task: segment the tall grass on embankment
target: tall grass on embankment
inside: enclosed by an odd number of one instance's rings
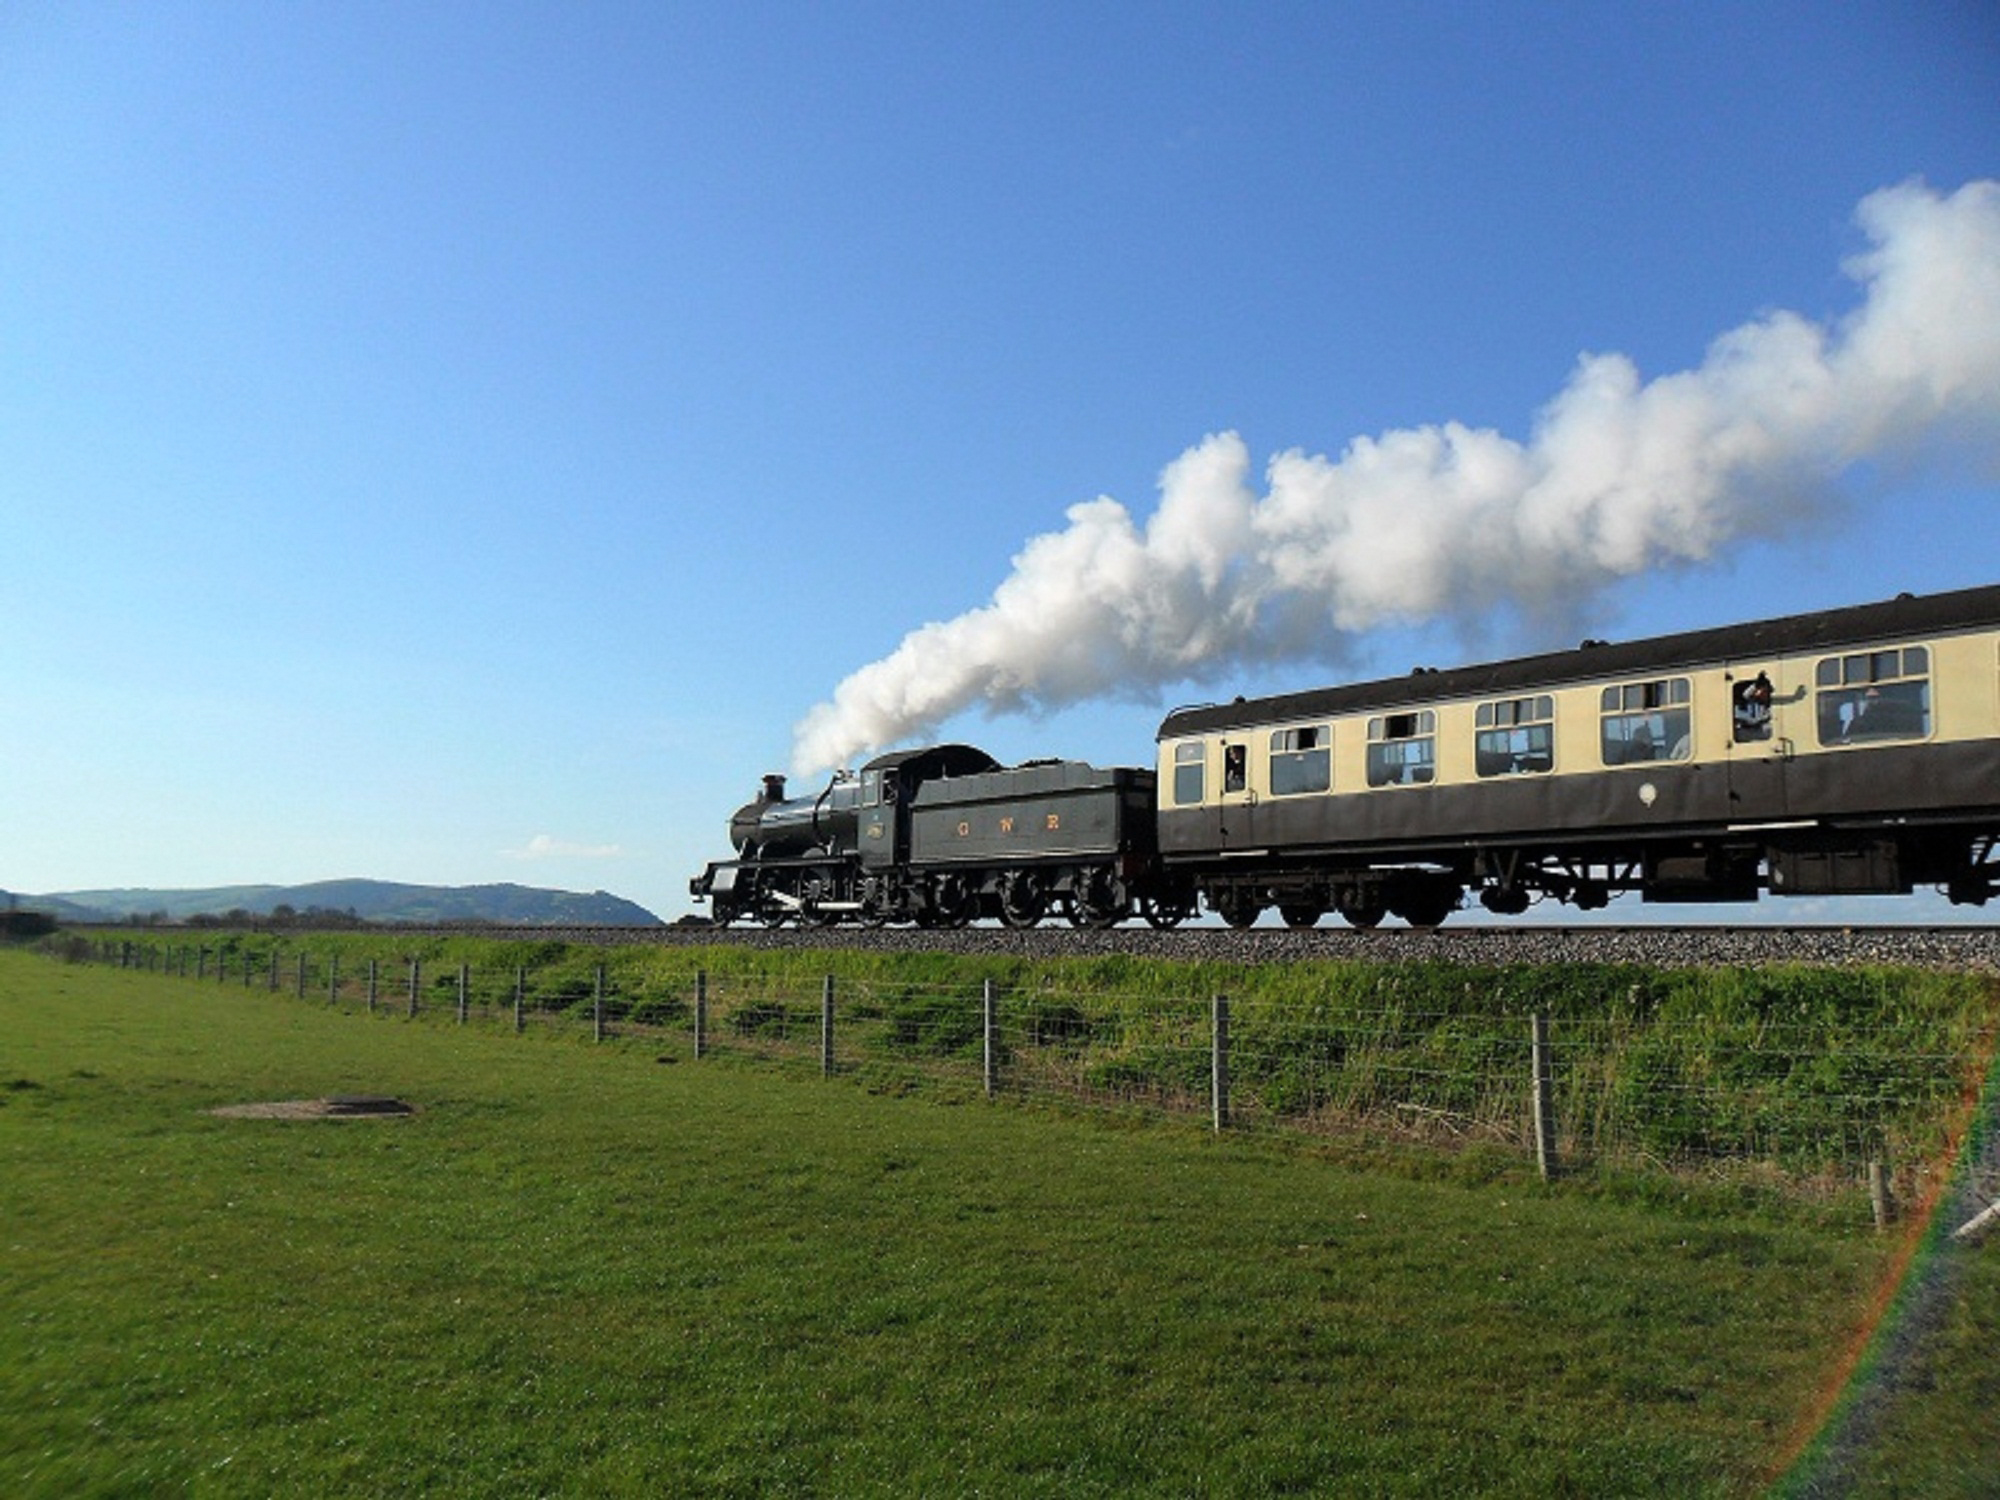
[[[793,1070],[693,1063],[679,1048],[589,1045],[589,1032],[436,1024],[0,950],[0,1490],[11,1495],[1020,1494],[1735,1495],[1756,1493],[1815,1419],[1839,1352],[1855,1342],[1889,1248],[1880,1237],[1765,1207],[1682,1207],[1513,1182],[1427,1181],[1148,1118],[938,1104],[824,1083]],[[412,1117],[339,1122],[221,1118],[219,1106],[340,1094],[393,1094],[418,1107]]]
[[[974,1091],[989,1077],[1010,1095],[1202,1112],[1212,1100],[1212,997],[1229,997],[1230,1121],[1239,1127],[1305,1131],[1354,1151],[1418,1149],[1423,1161],[1462,1168],[1529,1160],[1535,1144],[1530,1016],[1546,1020],[1554,1148],[1564,1170],[1612,1179],[1724,1184],[1853,1205],[1872,1164],[1883,1164],[1902,1198],[1920,1197],[1961,1132],[2000,1021],[2000,994],[1991,978],[1892,968],[1667,969],[1609,964],[1522,966],[1332,961],[1251,967],[1110,957],[1056,962],[883,953],[595,946],[395,933],[204,935],[196,970],[316,999],[338,990],[350,1006],[372,961],[383,1008],[505,1019],[518,993],[528,1021],[602,1028],[686,1047],[700,996],[712,1045],[801,1054],[818,1047],[825,987],[833,986],[840,1064],[878,1088]],[[189,935],[140,933],[118,939],[130,961],[190,971]],[[990,1075],[983,999],[990,984],[995,1002]]]

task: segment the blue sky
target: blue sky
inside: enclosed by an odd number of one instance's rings
[[[790,765],[798,722],[917,628],[986,606],[1032,538],[1065,530],[1070,507],[1108,495],[1144,522],[1166,467],[1216,434],[1236,433],[1257,488],[1275,454],[1340,457],[1355,439],[1455,422],[1525,443],[1587,354],[1622,354],[1645,381],[1702,366],[1714,339],[1784,309],[1832,330],[1864,303],[1862,202],[1902,183],[1943,198],[2000,173],[2000,19],[1988,5],[713,5],[25,4],[0,12],[0,580],[11,649],[0,683],[0,887],[18,891],[374,878],[607,888],[671,917],[761,772]],[[1330,645],[998,713],[974,705],[937,727],[1010,760],[1053,754],[1145,764],[1163,711],[1186,699],[1268,691],[1594,635],[1629,636],[2000,579],[1994,446],[1957,430],[1864,453],[1815,480],[1809,505],[1563,597],[1378,620]]]

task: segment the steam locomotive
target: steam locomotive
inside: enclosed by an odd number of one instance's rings
[[[905,923],[948,928],[985,918],[1027,928],[1055,913],[1082,927],[1108,927],[1134,917],[1172,928],[1203,907],[1242,927],[1274,909],[1289,926],[1310,927],[1331,911],[1363,929],[1390,917],[1433,927],[1474,896],[1491,912],[1514,915],[1545,899],[1591,909],[1632,891],[1646,901],[1746,902],[1761,896],[1898,894],[1935,884],[1957,904],[1985,904],[2000,886],[2000,585],[1528,657],[1296,694],[1175,710],[1160,726],[1154,767],[1105,768],[1054,759],[1008,768],[966,744],[886,753],[807,798],[788,798],[778,776],[730,820],[736,858],[712,864],[690,884],[716,921]]]
[[[690,887],[719,924],[747,916],[767,923],[906,922],[925,927],[956,927],[987,916],[1014,927],[1032,927],[1057,910],[1081,927],[1107,928],[1138,913],[1158,927],[1174,927],[1196,910],[1196,889],[1191,879],[1168,872],[1158,854],[1154,772],[1136,768],[1102,769],[1076,761],[1039,761],[1009,769],[970,745],[949,744],[879,755],[854,774],[842,772],[811,798],[787,799],[783,776],[766,776],[759,798],[735,812],[730,824],[737,859],[711,865]]]

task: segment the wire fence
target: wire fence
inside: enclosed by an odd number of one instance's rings
[[[719,977],[699,968],[652,970],[637,984],[602,965],[485,966],[336,958],[321,954],[75,938],[69,956],[283,995],[374,1016],[505,1028],[587,1030],[598,1040],[631,1039],[696,1059],[731,1056],[856,1078],[881,1091],[929,1090],[1203,1118],[1214,1130],[1286,1132],[1375,1149],[1410,1149],[1533,1164],[1545,1175],[1634,1170],[1690,1174],[1805,1193],[1851,1192],[1875,1178],[1878,1216],[1925,1190],[1969,1125],[1995,1053],[1994,1010],[1914,1021],[1887,979],[1873,1018],[1833,1027],[1751,1007],[1731,1014],[1668,1019],[1636,1005],[1605,1015],[1506,1014],[1469,993],[1463,1010],[1402,1003],[1392,983],[1359,1007],[1212,995],[1177,998],[1051,987]]]

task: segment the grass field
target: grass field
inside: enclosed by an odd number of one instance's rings
[[[655,1048],[356,1015],[246,991],[0,951],[0,1487],[5,1495],[1017,1494],[1724,1495],[1759,1493],[1812,1431],[1857,1344],[1896,1248],[1888,1240],[1771,1208],[1678,1207],[1520,1182],[1439,1182],[1339,1165],[1300,1147],[1033,1108],[893,1098],[740,1059],[658,1062]],[[1945,1454],[1926,1480],[1976,1495],[2000,1442],[1986,1385],[1945,1380],[1946,1424],[1903,1416],[1907,1441]],[[346,1093],[396,1094],[422,1110],[409,1119],[331,1122],[218,1119],[216,1106]],[[1945,1331],[1969,1346],[1991,1327],[1974,1309]],[[1872,1483],[1896,1494],[1904,1471],[1891,1456]]]

